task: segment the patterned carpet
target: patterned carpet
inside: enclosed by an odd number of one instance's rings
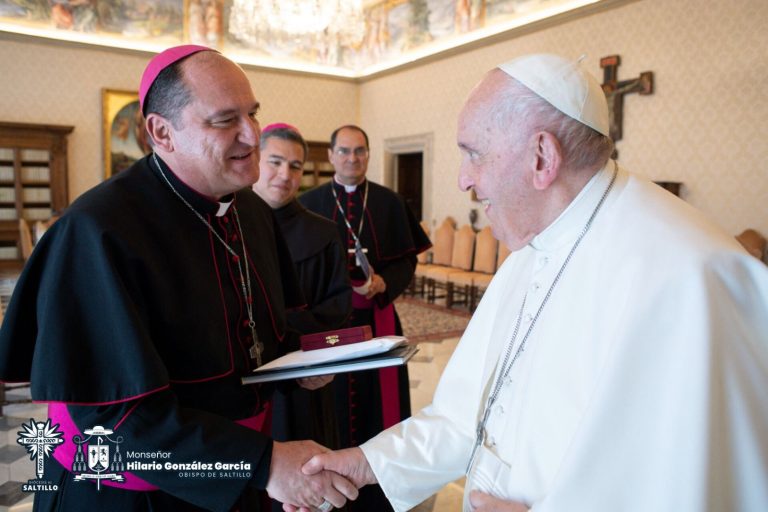
[[[394,303],[402,323],[404,335],[412,342],[438,341],[444,339],[458,337],[462,335],[469,321],[470,315],[467,311],[463,310],[448,309],[439,305],[429,304],[422,300],[408,297],[401,297]]]

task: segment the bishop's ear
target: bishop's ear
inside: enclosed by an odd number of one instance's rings
[[[544,190],[550,186],[556,179],[559,173],[562,162],[562,150],[559,142],[555,136],[548,132],[542,131],[534,134],[535,150],[535,164],[533,184],[537,190]]]
[[[150,137],[153,142],[153,146],[159,149],[169,152],[173,151],[173,144],[171,136],[171,131],[173,128],[170,121],[156,113],[150,113],[145,120],[145,127]]]

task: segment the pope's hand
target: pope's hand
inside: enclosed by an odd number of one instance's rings
[[[368,462],[360,448],[355,447],[336,451],[327,451],[314,456],[302,467],[302,472],[306,475],[313,475],[323,470],[332,471],[345,477],[359,488],[369,484],[374,484],[378,482]]]
[[[274,441],[269,478],[266,489],[270,497],[278,501],[311,510],[320,506],[327,500],[336,508],[343,507],[348,499],[352,500],[356,499],[358,494],[357,487],[347,479],[338,474],[323,470],[319,468],[311,473],[302,473],[302,465],[316,455],[328,451],[328,449],[312,441],[275,442]]]
[[[530,509],[522,503],[518,502],[502,500],[491,495],[477,490],[471,490],[469,500],[473,512],[526,512]]]

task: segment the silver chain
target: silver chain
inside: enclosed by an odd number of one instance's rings
[[[365,216],[368,198],[368,183],[366,180],[361,219],[358,228],[358,232],[356,235],[340,202],[333,183],[331,183],[331,191],[338,209],[349,231],[356,243],[362,247],[359,238],[362,232]]]
[[[248,325],[251,331],[253,342],[250,352],[251,357],[256,359],[257,367],[262,365],[261,353],[263,349],[260,347],[259,342],[255,328],[255,322],[253,318],[252,290],[251,286],[250,275],[247,271],[247,261],[246,264],[246,271],[244,274],[240,257],[215,230],[209,222],[180,194],[169,180],[162,168],[154,152],[152,154],[153,160],[164,180],[171,190],[197,217],[221,243],[229,253],[233,256],[238,268],[243,297],[245,302],[249,321]],[[246,248],[239,216],[236,207],[232,206],[243,251],[243,259],[246,259]]]
[[[477,427],[475,442],[465,473],[469,475],[479,448],[484,440],[486,426],[493,406],[498,398],[503,382],[507,377],[515,363],[524,351],[526,343],[542,311],[550,298],[555,287],[577,248],[590,228],[598,212],[603,204],[615,181],[618,171],[618,166],[614,160],[614,171],[610,181],[603,194],[560,268],[548,290],[511,360],[512,350],[516,340],[527,298],[527,291],[524,296],[513,333],[508,344],[503,361],[498,373],[491,393],[487,401],[482,418]]]

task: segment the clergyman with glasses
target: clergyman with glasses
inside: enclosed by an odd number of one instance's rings
[[[328,157],[335,170],[333,180],[302,195],[299,199],[308,209],[335,221],[342,239],[348,250],[348,267],[353,287],[353,311],[350,322],[352,326],[371,325],[375,336],[403,333],[393,302],[407,288],[414,274],[417,255],[430,247],[431,243],[402,197],[393,191],[366,179],[370,154],[367,134],[359,126],[345,125],[333,131]],[[337,375],[334,382],[342,443],[348,446],[357,446],[383,430],[410,416],[410,401],[407,367],[399,367]],[[349,503],[353,510],[390,510],[388,502],[377,485],[365,488],[355,503]]]

